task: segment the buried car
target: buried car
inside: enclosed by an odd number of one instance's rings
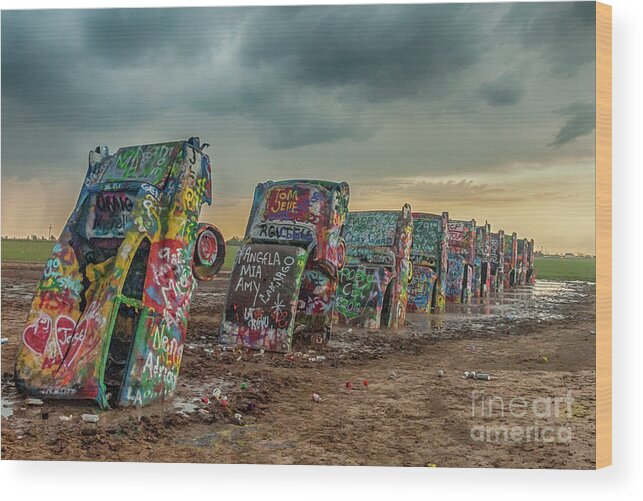
[[[413,212],[413,235],[411,251],[411,258],[413,269],[412,278],[408,287],[408,296],[407,311],[425,313],[443,311],[445,306],[445,295],[448,252],[448,236],[447,227],[449,218],[448,212],[444,212],[440,215],[427,213]]]
[[[190,303],[198,280],[209,280],[219,271],[225,256],[225,243],[221,232],[213,226],[198,222],[202,205],[211,203],[211,166],[196,137],[183,141],[121,148],[112,156],[104,146],[90,152],[88,171],[76,205],[46,265],[33,300],[15,366],[16,385],[26,393],[44,397],[90,399],[105,408],[111,403],[140,406],[172,395],[175,388],[185,342]]]
[[[517,236],[515,232],[513,234],[504,234],[504,274],[503,281],[504,279],[503,287],[506,289],[515,286],[517,278],[516,274],[517,256]]]
[[[219,342],[226,346],[240,345],[249,348],[278,352],[291,352],[295,332],[305,341],[323,342],[328,340],[331,332],[333,301],[338,281],[338,273],[344,264],[345,246],[340,232],[346,217],[349,197],[349,184],[314,180],[290,180],[276,182],[270,181],[257,185],[243,243],[237,254],[231,276],[222,316]]]
[[[531,283],[531,277],[533,273],[533,258],[530,258],[530,254],[533,254],[533,247],[529,248],[533,245],[533,241],[526,239],[519,239],[517,243],[517,285],[526,285]],[[530,272],[530,267],[532,271]]]
[[[474,269],[473,296],[484,298],[489,296],[491,286],[490,269],[490,265],[491,241],[490,243],[491,228],[489,223],[485,222],[485,225],[475,227],[476,235],[475,250]]]
[[[528,243],[528,253],[527,262],[528,266],[527,268],[526,283],[530,285],[534,285],[536,277],[536,271],[534,266],[535,264],[535,243],[532,238]]]
[[[340,281],[335,300],[335,321],[345,325],[355,325],[375,329],[382,326],[394,329],[404,324],[408,295],[408,284],[411,278],[412,268],[410,257],[413,227],[413,218],[410,206],[406,203],[400,211],[362,211],[349,213],[342,232],[346,245],[346,263],[340,274]]]
[[[474,270],[473,266],[475,255],[476,224],[474,220],[465,221],[461,220],[450,220],[448,224],[448,241],[449,245],[448,258],[448,267],[446,289],[446,297],[447,301],[457,303],[466,303],[470,302],[473,290]]]
[[[490,274],[491,292],[497,293],[501,293],[503,289],[504,273],[504,248],[505,242],[503,229],[498,231],[498,232],[490,234]]]

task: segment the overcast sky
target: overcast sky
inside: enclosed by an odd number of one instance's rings
[[[243,232],[255,185],[268,179],[311,178],[349,181],[351,188],[350,209],[400,208],[407,201],[417,211],[449,212],[453,218],[489,221],[495,230],[515,231],[551,251],[594,252],[595,3],[576,3],[396,5],[364,6],[25,11],[2,11],[2,235],[46,234],[51,223],[57,236],[72,210],[86,170],[88,150],[105,143],[114,151],[121,146],[183,139],[196,134],[213,146],[208,150],[213,166],[214,206],[203,211],[202,218],[219,226],[227,237]]]

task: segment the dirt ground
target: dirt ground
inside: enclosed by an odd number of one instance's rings
[[[188,340],[175,397],[170,401],[140,409],[99,410],[88,403],[47,401],[41,406],[29,406],[13,382],[13,366],[21,333],[42,265],[2,264],[2,337],[9,340],[2,347],[2,459],[304,464],[535,468],[594,468],[595,447],[595,286],[581,282],[538,282],[536,286],[509,292],[484,304],[460,308],[440,316],[408,315],[408,325],[398,332],[335,328],[330,345],[288,356],[239,351],[222,351],[217,345],[217,334],[227,277],[226,273],[198,289],[190,314]],[[465,370],[490,374],[490,381],[462,377]],[[84,423],[79,416],[94,412],[101,417],[97,424]],[[231,404],[225,409],[212,394],[218,388]],[[320,403],[311,399],[314,392],[322,398]]]

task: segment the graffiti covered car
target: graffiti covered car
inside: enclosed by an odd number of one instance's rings
[[[410,206],[406,203],[400,211],[369,211],[349,212],[342,233],[346,243],[346,263],[340,274],[340,281],[335,300],[335,317],[337,322],[346,325],[355,325],[376,329],[382,326],[394,329],[404,324],[408,294],[408,284],[410,280],[412,267],[410,257],[413,227],[413,219]]]
[[[517,285],[526,285],[527,281],[527,277],[529,265],[529,241],[526,239],[519,239],[517,242],[517,258],[516,275]]]
[[[425,313],[443,311],[445,306],[445,293],[447,273],[448,247],[448,236],[447,227],[449,219],[448,213],[444,212],[440,215],[427,213],[413,212],[413,235],[411,251],[411,258],[413,270],[408,295],[407,311]]]
[[[278,352],[291,351],[294,332],[318,342],[328,341],[331,331],[333,301],[338,281],[338,272],[344,264],[345,246],[340,232],[348,211],[349,184],[314,180],[289,180],[259,184],[256,188],[243,243],[236,257],[226,297],[220,330],[220,343],[227,346],[239,345],[249,348]]]
[[[498,231],[498,232],[490,234],[490,274],[491,292],[497,293],[501,293],[503,289],[504,275],[504,246],[505,242],[503,229]]]
[[[475,227],[476,235],[474,267],[473,294],[476,297],[488,297],[491,286],[490,269],[489,265],[491,256],[491,244],[490,239],[491,229],[490,224],[486,223],[484,225]]]
[[[450,220],[448,224],[448,242],[449,246],[448,257],[448,265],[446,289],[446,297],[447,301],[457,303],[469,303],[472,295],[474,274],[473,264],[475,257],[476,224],[475,220]]]
[[[504,234],[504,282],[503,286],[505,289],[516,286],[517,246],[517,236],[515,232],[513,234]]]
[[[528,243],[528,255],[527,260],[528,266],[526,280],[527,284],[531,285],[535,284],[536,275],[535,264],[535,243],[532,238]]]
[[[183,141],[121,148],[112,156],[103,146],[90,153],[88,170],[76,205],[46,265],[31,306],[15,367],[18,388],[30,394],[46,397],[92,399],[105,408],[111,403],[140,406],[171,396],[175,388],[185,342],[189,307],[198,280],[208,280],[218,272],[225,256],[225,243],[219,229],[198,222],[202,205],[211,203],[211,166],[196,137]]]

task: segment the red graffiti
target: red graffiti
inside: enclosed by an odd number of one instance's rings
[[[26,346],[39,355],[43,355],[45,351],[51,332],[52,321],[50,316],[46,314],[40,314],[36,321],[25,328],[23,335],[23,339]]]
[[[64,358],[66,365],[70,364],[79,350],[84,339],[84,335],[80,336],[74,336],[74,331],[76,324],[74,320],[66,316],[62,315],[56,319],[56,337],[60,351]]]

